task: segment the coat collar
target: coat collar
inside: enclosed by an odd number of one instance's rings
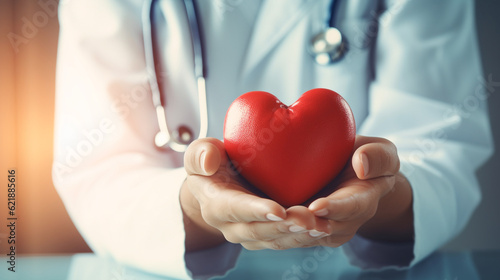
[[[299,20],[303,19],[306,14],[309,13],[314,5],[323,1],[311,0],[264,0],[256,22],[249,44],[247,53],[245,58],[242,72],[242,76],[249,74],[266,56],[280,42],[290,29],[296,25]]]

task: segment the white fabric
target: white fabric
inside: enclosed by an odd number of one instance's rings
[[[232,101],[242,93],[253,90],[266,90],[276,95],[285,103],[291,104],[305,91],[318,87],[331,88],[343,95],[350,104],[356,119],[359,134],[386,137],[397,145],[402,162],[402,171],[412,184],[414,197],[415,239],[412,250],[401,250],[400,258],[418,262],[455,235],[463,228],[481,198],[474,171],[492,153],[492,141],[484,102],[487,98],[478,79],[481,73],[475,35],[473,2],[469,0],[417,1],[364,1],[360,0],[340,1],[337,13],[338,26],[349,41],[349,54],[339,63],[327,67],[316,65],[306,51],[310,38],[322,29],[327,18],[330,1],[293,0],[233,1],[199,1],[208,73],[207,82],[208,94],[209,136],[221,139],[225,112]],[[182,168],[182,154],[154,148],[153,140],[158,128],[149,90],[142,40],[141,10],[142,0],[61,1],[60,12],[61,33],[58,52],[54,182],[76,226],[94,251],[130,265],[172,277],[187,278],[197,272],[192,260],[187,270],[184,258],[184,230],[178,196],[185,174]],[[158,20],[161,55],[167,118],[170,126],[188,125],[197,133],[199,129],[197,95],[193,69],[191,42],[182,2],[177,0],[161,0],[157,12],[165,18]],[[393,265],[404,267],[407,263],[381,263],[365,254],[367,248],[377,248],[380,257],[394,251],[391,243],[384,252],[384,246],[357,238],[344,246],[352,262],[371,268]],[[238,248],[225,245],[186,259],[215,258],[223,254],[236,258]],[[215,264],[213,274],[222,274],[234,264],[226,260],[219,268]]]

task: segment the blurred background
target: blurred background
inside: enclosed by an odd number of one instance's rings
[[[13,168],[17,169],[17,252],[23,254],[44,254],[86,252],[90,251],[70,220],[52,184],[51,173],[54,112],[55,73],[58,31],[58,21],[54,5],[59,1],[51,0],[0,0],[0,179],[3,183],[0,192],[0,253],[4,254],[7,249],[7,229],[4,224],[8,213],[6,199],[7,192],[6,188],[7,170]],[[483,192],[483,202],[474,214],[465,231],[445,246],[445,250],[477,249],[475,250],[500,249],[500,220],[497,215],[500,211],[500,185],[496,176],[500,170],[500,153],[497,152],[478,172]],[[482,55],[483,66],[486,80],[491,75],[493,81],[500,82],[500,1],[490,0],[476,0],[476,8],[478,33]],[[496,86],[488,101],[496,147],[500,147],[500,86]],[[26,22],[34,23],[31,29],[26,27]]]
[[[0,0],[0,161],[0,180],[5,183],[8,168],[15,168],[17,172],[17,231],[17,253],[41,254],[54,253],[66,253],[90,251],[72,223],[52,183],[51,171],[54,112],[55,73],[58,32],[57,10],[48,5],[58,2],[51,0]],[[4,253],[8,247],[6,243],[6,228],[5,224],[7,212],[6,198],[7,190],[3,182],[0,194],[0,235],[0,253]],[[26,22],[30,22],[34,28],[28,28]],[[24,40],[13,34],[23,35]],[[46,3],[43,7],[38,2]]]

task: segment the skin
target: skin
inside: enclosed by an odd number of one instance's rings
[[[412,193],[410,184],[399,171],[399,160],[395,146],[388,139],[361,136],[357,135],[355,143],[354,152],[350,161],[340,175],[316,197],[305,204],[291,207],[286,209],[270,199],[259,197],[248,190],[249,186],[232,170],[222,142],[214,138],[199,139],[190,145],[185,154],[184,163],[188,176],[181,189],[180,200],[183,212],[186,235],[185,243],[187,252],[211,248],[227,241],[240,244],[249,250],[270,249],[278,250],[301,247],[322,246],[337,247],[349,241],[356,233],[366,238],[382,241],[401,242],[412,241],[414,233],[413,226]]]

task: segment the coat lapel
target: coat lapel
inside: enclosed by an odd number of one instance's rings
[[[283,38],[292,27],[309,12],[314,5],[323,2],[315,0],[264,0],[255,25],[243,65],[242,76],[249,74]]]

